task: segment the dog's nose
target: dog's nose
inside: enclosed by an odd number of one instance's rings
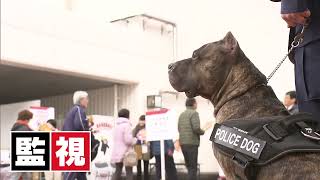
[[[175,65],[176,64],[172,63],[168,65],[168,70],[173,70],[175,66]]]

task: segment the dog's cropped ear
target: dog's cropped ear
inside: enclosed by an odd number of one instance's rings
[[[231,32],[228,32],[224,38],[223,40],[224,44],[224,46],[228,51],[232,52],[236,52],[236,51],[238,47],[238,43],[234,36],[233,36]]]

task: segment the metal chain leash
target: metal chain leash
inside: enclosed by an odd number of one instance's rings
[[[303,26],[303,27],[300,33],[297,34],[294,38],[294,39],[291,44],[290,48],[287,53],[281,60],[270,74],[267,78],[267,84],[269,81],[274,75],[284,62],[293,50],[301,44],[303,40],[304,36],[305,29],[307,28],[309,23],[308,24],[308,20]]]

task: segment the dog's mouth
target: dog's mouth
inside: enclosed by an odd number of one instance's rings
[[[197,93],[195,91],[189,90],[188,91],[184,91],[186,95],[188,98],[192,98],[197,96]]]
[[[184,85],[182,85],[186,83],[182,83],[181,80],[178,79],[173,77],[169,72],[169,81],[172,86],[176,91],[180,92],[184,92],[188,98],[192,98],[198,96],[197,91],[195,88],[187,87]]]

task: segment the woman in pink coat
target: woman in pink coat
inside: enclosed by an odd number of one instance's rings
[[[116,121],[113,138],[114,146],[111,157],[111,164],[115,164],[116,170],[112,177],[112,180],[121,180],[121,175],[123,167],[123,160],[126,153],[129,149],[133,148],[134,142],[137,140],[133,137],[132,133],[132,129],[131,124],[129,120],[129,114],[130,114],[129,110],[125,109],[121,109],[118,113],[118,117],[119,117]],[[133,178],[132,167],[125,167],[126,173],[126,180],[133,180]]]

